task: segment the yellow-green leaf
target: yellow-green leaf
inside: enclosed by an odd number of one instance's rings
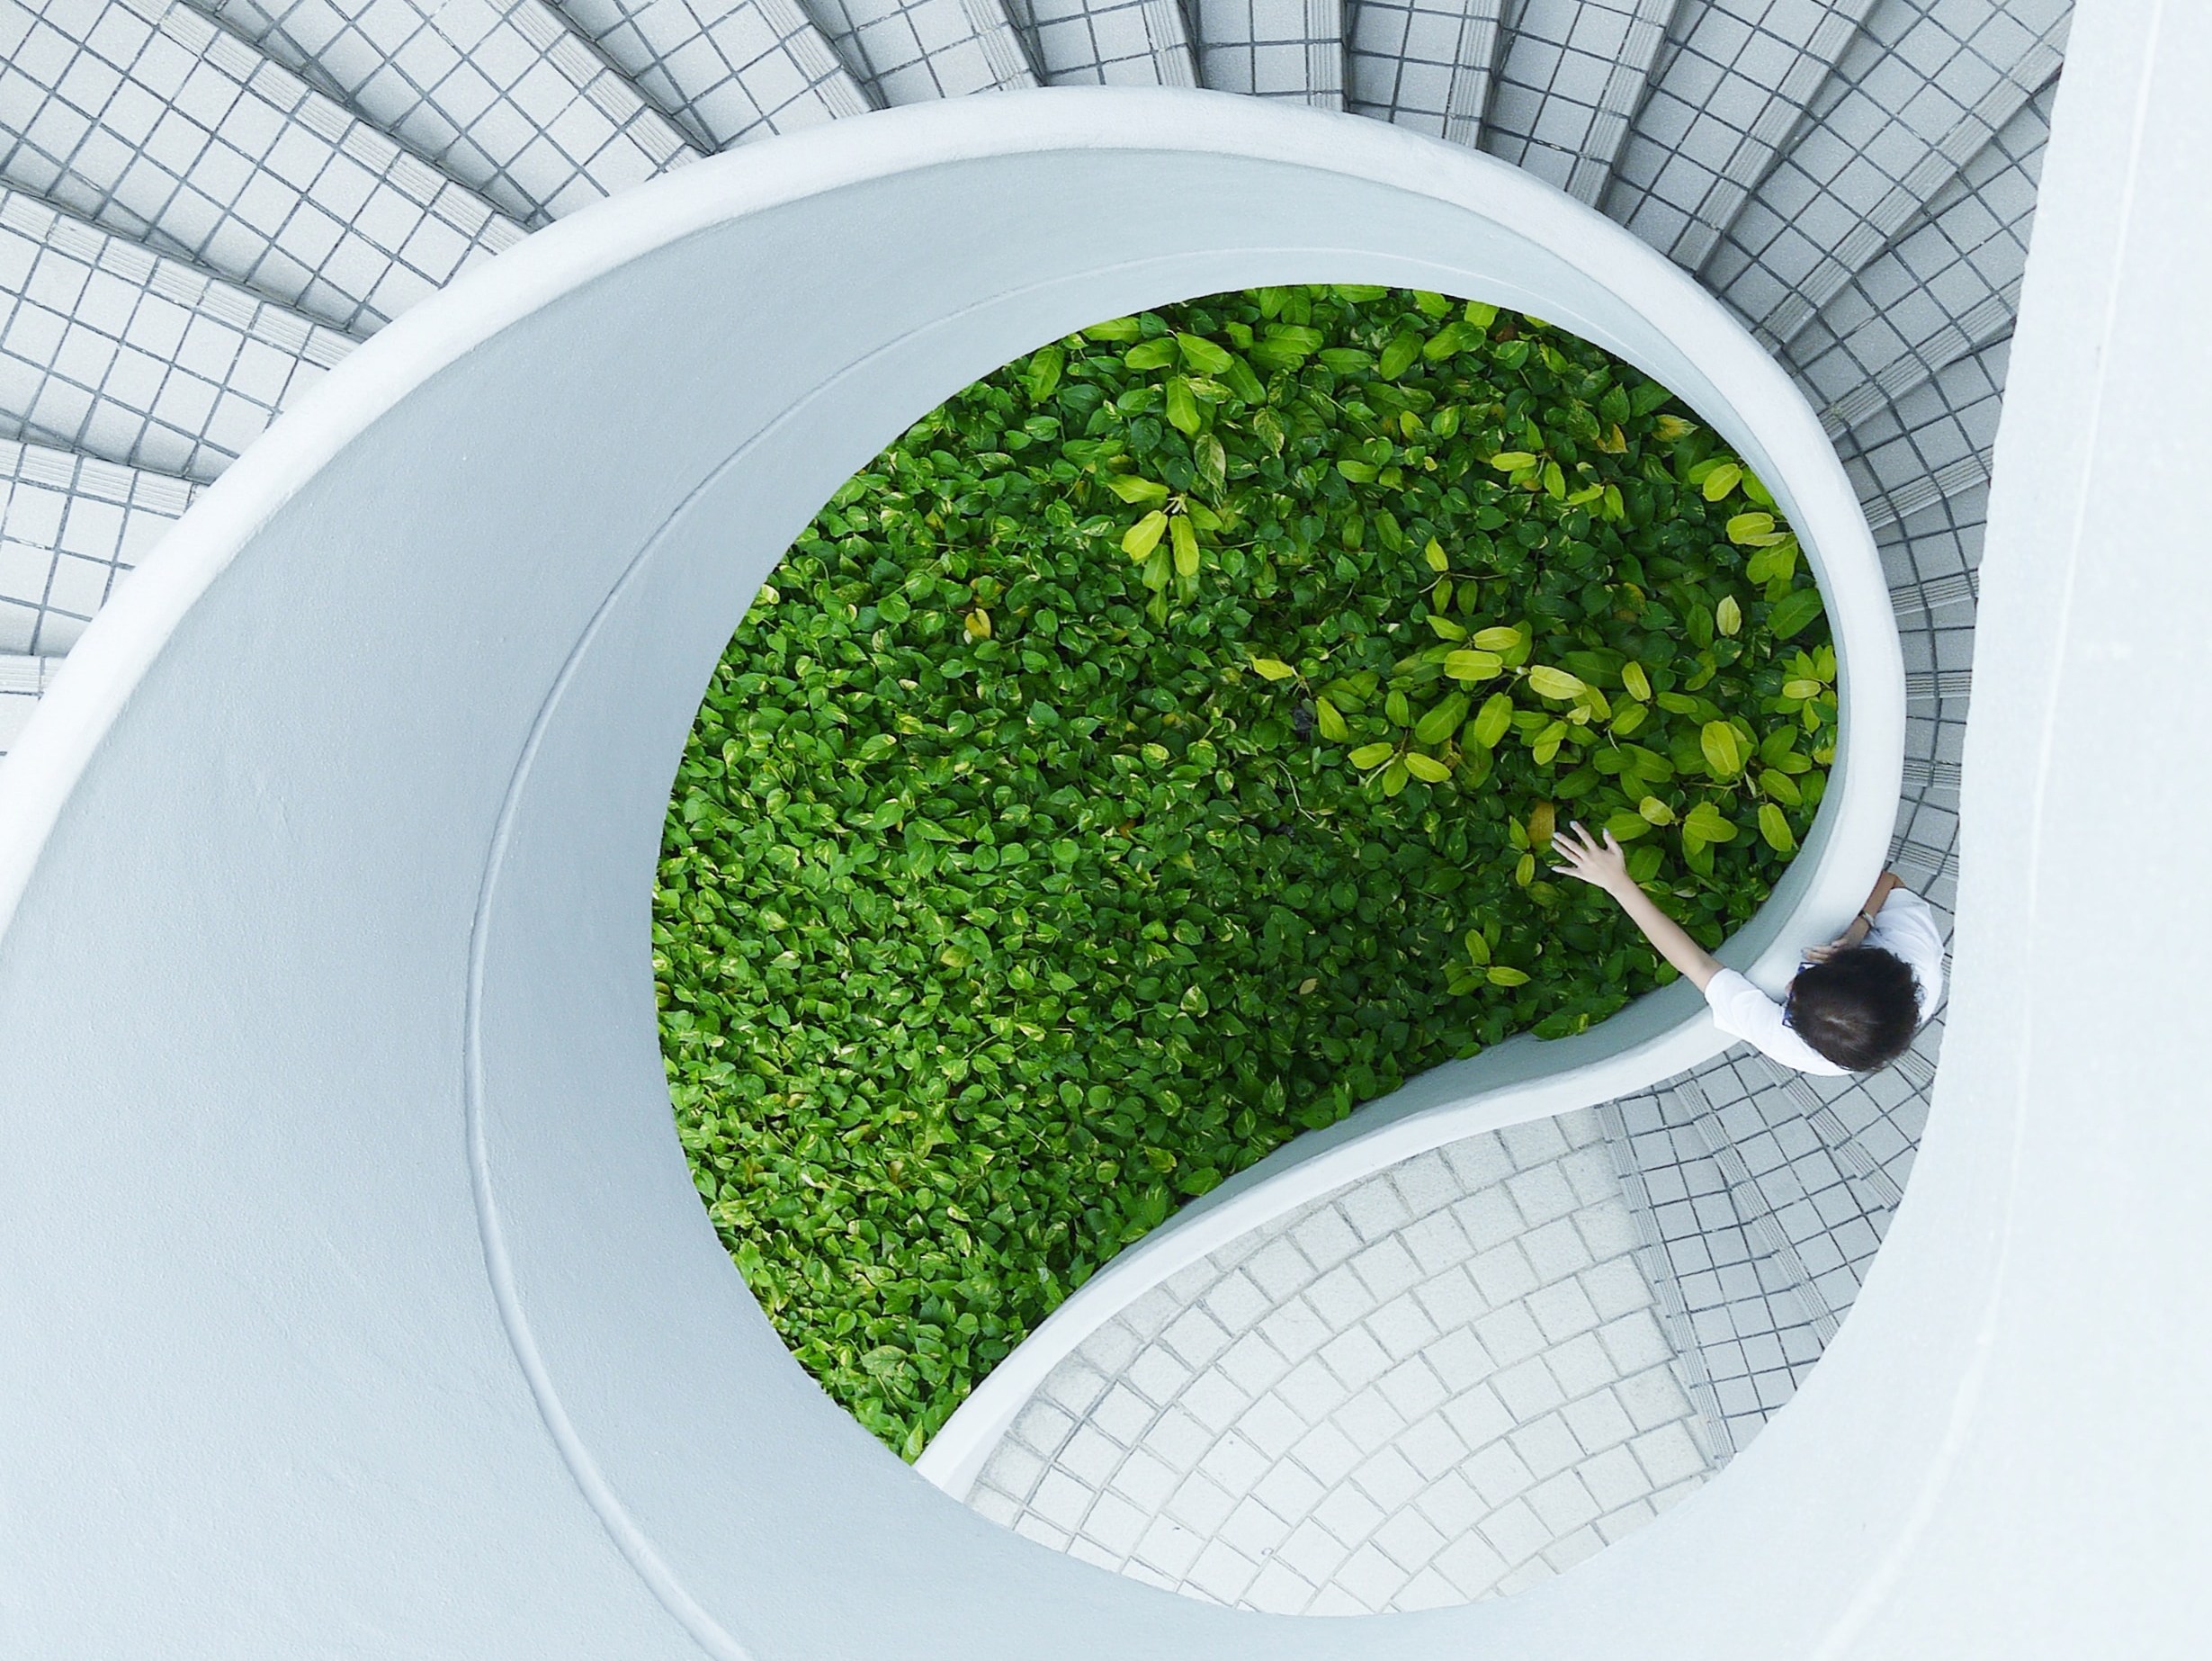
[[[1487,978],[1492,984],[1502,987],[1512,987],[1527,984],[1531,977],[1525,972],[1509,965],[1492,965],[1486,971]]]
[[[1648,702],[1652,696],[1652,687],[1646,672],[1639,663],[1632,660],[1624,665],[1621,672],[1625,686],[1633,697],[1641,702]]]
[[[1488,940],[1480,929],[1470,929],[1464,938],[1464,946],[1472,963],[1477,967],[1485,966],[1490,963],[1491,954]]]
[[[1419,751],[1409,751],[1403,758],[1403,765],[1416,777],[1431,784],[1446,782],[1450,776],[1450,769],[1441,760]]]
[[[1639,817],[1653,826],[1664,826],[1673,823],[1676,816],[1669,805],[1655,796],[1646,795],[1639,803],[1637,810]]]
[[[1779,801],[1793,805],[1799,805],[1803,801],[1802,792],[1795,780],[1787,774],[1774,768],[1768,768],[1760,774],[1759,781],[1761,790]]]
[[[1102,481],[1123,501],[1133,504],[1157,505],[1165,502],[1169,493],[1169,489],[1165,484],[1134,475],[1106,474]]]
[[[1402,792],[1410,776],[1410,770],[1403,759],[1393,760],[1381,775],[1381,787],[1385,797],[1393,797]]]
[[[1491,626],[1477,631],[1472,638],[1471,644],[1481,650],[1501,653],[1512,651],[1522,643],[1522,636],[1518,629],[1508,626]]]
[[[1823,683],[1818,680],[1807,678],[1796,678],[1785,682],[1782,690],[1784,696],[1802,700],[1816,697],[1823,689]]]
[[[1195,436],[1200,429],[1201,420],[1194,391],[1188,381],[1180,375],[1168,381],[1165,396],[1165,413],[1169,423],[1186,435]]]
[[[1751,511],[1733,516],[1727,521],[1726,531],[1731,542],[1740,545],[1752,545],[1754,538],[1762,538],[1774,531],[1775,522],[1773,516],[1762,511]]]
[[[1342,741],[1348,737],[1348,727],[1343,716],[1335,705],[1326,696],[1317,696],[1315,700],[1316,723],[1321,736],[1330,741]]]
[[[1528,846],[1535,850],[1548,850],[1556,827],[1556,808],[1550,801],[1540,801],[1531,812],[1527,824]]]
[[[1395,753],[1395,745],[1388,741],[1377,741],[1358,747],[1349,752],[1348,759],[1354,767],[1362,770],[1371,770],[1390,761]]]
[[[1736,826],[1709,803],[1700,802],[1694,806],[1682,821],[1685,830],[1706,843],[1724,843],[1733,840],[1737,833]]]
[[[1529,685],[1542,697],[1563,700],[1573,698],[1584,689],[1584,683],[1577,677],[1563,669],[1545,665],[1536,665],[1529,669],[1527,677]]]
[[[1721,634],[1732,638],[1739,633],[1743,619],[1740,604],[1733,595],[1723,597],[1715,610],[1715,624]]]
[[[1706,474],[1700,488],[1705,499],[1710,502],[1717,502],[1724,498],[1742,479],[1742,469],[1733,462],[1724,462]]]
[[[1455,621],[1431,613],[1427,617],[1427,621],[1432,631],[1442,640],[1455,642],[1464,641],[1467,633],[1464,626]]]
[[[1425,561],[1432,570],[1440,573],[1448,570],[1448,559],[1439,542],[1433,538],[1428,542],[1424,553]]]
[[[1465,693],[1453,692],[1424,714],[1415,726],[1415,738],[1422,743],[1434,744],[1442,742],[1457,729],[1467,715],[1470,701]]]
[[[1209,375],[1220,375],[1229,371],[1231,360],[1231,355],[1218,345],[1201,337],[1187,333],[1178,333],[1175,338],[1185,361],[1189,366]]]
[[[1151,553],[1167,530],[1168,516],[1164,511],[1156,509],[1148,513],[1124,533],[1121,540],[1121,547],[1133,560],[1142,560]]]
[[[1653,427],[1654,437],[1661,444],[1672,444],[1697,430],[1697,425],[1669,412],[1657,417]]]
[[[1188,516],[1178,516],[1171,520],[1170,528],[1176,568],[1178,575],[1187,578],[1196,577],[1199,569],[1200,556],[1194,526]]]
[[[1737,734],[1728,723],[1717,720],[1706,723],[1700,731],[1699,745],[1709,769],[1716,779],[1724,780],[1734,777],[1742,770],[1744,759]],[[1711,840],[1725,839],[1721,838],[1707,838]]]
[[[1616,840],[1625,843],[1648,833],[1653,828],[1652,823],[1639,814],[1624,811],[1612,813],[1605,822],[1605,829],[1610,832]]]
[[[1490,465],[1501,471],[1513,472],[1533,466],[1537,459],[1532,453],[1518,451],[1500,451],[1490,458]]]
[[[1509,694],[1498,693],[1486,701],[1472,724],[1477,744],[1486,749],[1495,746],[1509,728],[1514,706]]]
[[[1447,677],[1464,681],[1481,680],[1495,676],[1502,668],[1502,661],[1494,652],[1477,650],[1462,650],[1450,652],[1444,660],[1444,670]]]
[[[1796,846],[1794,836],[1779,806],[1769,801],[1760,807],[1758,818],[1761,836],[1775,851],[1786,854],[1792,852]]]
[[[1291,665],[1279,660],[1271,658],[1252,659],[1252,668],[1265,678],[1270,681],[1278,681],[1294,678],[1297,672]]]

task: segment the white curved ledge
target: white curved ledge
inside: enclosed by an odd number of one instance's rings
[[[1645,310],[1610,288],[1625,256],[1614,232],[1474,156],[1352,120],[1199,94],[1051,92],[895,111],[701,163],[534,237],[392,327],[337,370],[188,516],[166,551],[88,632],[12,760],[0,832],[0,1051],[10,1157],[0,1171],[0,1636],[12,1654],[1210,1657],[2181,1654],[2181,1594],[2081,1595],[2080,1554],[2114,1576],[2162,1560],[2133,1519],[2103,1513],[2085,1540],[2077,1503],[2101,1477],[2150,1468],[2140,1437],[2069,1445],[2055,1504],[2021,1450],[2065,1417],[2047,1332],[2118,1338],[2014,1191],[2068,1170],[2040,1073],[2011,1047],[2019,1016],[1997,991],[2043,968],[2031,929],[1992,929],[1992,899],[2023,880],[1984,847],[1963,908],[1945,1104],[1903,1217],[1849,1325],[1789,1413],[1724,1478],[1575,1572],[1508,1601],[1421,1615],[1304,1622],[1190,1603],[1044,1551],[967,1513],[884,1452],[798,1371],[716,1242],[670,1131],[647,966],[648,890],[668,780],[730,624],[791,535],[912,414],[1025,348],[1098,316],[1188,293],[1278,280],[1384,280],[1540,308],[1681,391],[1778,486],[1841,627],[1862,534],[1833,467],[1775,453],[1802,408],[1742,420],[1732,392],[1759,382],[1740,336],[1690,315],[1651,347]],[[1833,922],[1863,891],[1879,855],[1855,824],[1884,789],[1839,788],[1802,881],[1742,945],[1769,968],[1784,924]],[[2187,1263],[2207,1243],[2184,1176],[2202,1161],[2145,1161],[2189,1117],[2154,1046],[2127,1058],[2145,1104],[2132,1143],[2098,1145],[2170,1200]],[[1984,633],[2020,646],[2025,677],[2045,624],[2032,605],[1998,605],[1997,524],[2023,536],[2016,590],[2028,601],[2073,552],[2000,487]],[[2144,30],[2090,33],[2061,100],[2127,98]],[[2181,639],[2206,614],[2179,527],[2129,546],[2181,586],[2145,631]],[[2132,742],[2023,722],[2012,754],[2088,760]],[[2194,1428],[2195,1391],[2113,1376],[2169,1435]],[[2115,400],[2112,467],[2145,454],[2155,399]],[[2039,816],[2019,870],[2055,873],[2082,820]],[[2103,219],[2091,175],[2058,164],[2044,212]],[[2196,153],[2202,105],[2169,83],[2173,155]],[[2033,1564],[1989,1557],[1992,1527],[2033,1528]],[[2109,1235],[2130,1184],[2105,1184],[2087,1250]],[[1969,825],[1988,827],[1993,786],[1969,769]],[[2033,480],[2068,525],[2074,474]],[[2203,903],[2177,904],[2143,926],[2202,928]],[[2057,341],[2064,293],[2027,313]],[[1853,658],[1854,696],[1894,671]],[[2068,376],[2046,369],[2038,394],[2056,409]],[[1855,729],[1847,770],[1883,742]]]

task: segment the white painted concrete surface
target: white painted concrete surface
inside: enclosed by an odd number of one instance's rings
[[[1984,582],[1984,679],[1967,767],[1968,860],[1943,1098],[1906,1211],[1826,1366],[1724,1478],[1572,1574],[1494,1604],[1353,1622],[1298,1622],[1210,1609],[1044,1553],[953,1505],[875,1447],[791,1367],[716,1245],[668,1135],[644,962],[646,884],[667,776],[730,617],[813,505],[913,412],[1023,346],[1124,304],[1280,275],[1460,283],[1514,240],[1457,197],[1482,169],[1350,122],[1166,96],[981,103],[871,119],[638,192],[524,248],[387,331],[230,472],[88,633],[8,767],[16,808],[0,845],[0,1022],[10,1154],[0,1217],[13,1331],[1,1355],[0,1643],[26,1655],[1465,1656],[2188,1656],[2212,1612],[2183,1570],[2208,1556],[2199,1390],[2212,1343],[2190,1316],[2211,1226],[2193,1188],[2211,1150],[2187,1037],[2212,928],[2212,888],[2163,866],[2112,867],[2144,808],[2173,823],[2200,806],[2201,736],[2138,719],[2145,698],[2182,708],[2212,605],[2187,484],[2212,422],[2168,391],[2212,371],[2190,285],[2212,248],[2193,167],[2211,134],[2212,16],[2103,0],[2060,96],[2041,238],[2066,252],[2030,273]],[[1717,417],[1728,357],[1640,360]],[[772,329],[753,297],[795,269],[816,274],[811,319]],[[1547,315],[1621,350],[1596,297]],[[1100,271],[1101,204],[1134,229]],[[1531,204],[1506,175],[1489,204],[1509,221]],[[2143,507],[2125,527],[2091,510],[2124,490]],[[900,192],[876,182],[887,152],[914,171]]]

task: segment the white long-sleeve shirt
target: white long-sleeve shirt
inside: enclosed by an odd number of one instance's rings
[[[1840,1076],[1850,1071],[1822,1055],[1785,1023],[1784,1008],[1736,970],[1722,969],[1706,983],[1706,995],[1716,1026],[1724,1032],[1749,1042],[1769,1056],[1794,1069],[1809,1073]],[[1944,947],[1940,931],[1924,898],[1899,887],[1887,895],[1862,944],[1887,950],[1907,964],[1915,977],[1919,1026],[1933,1013],[1942,996]]]

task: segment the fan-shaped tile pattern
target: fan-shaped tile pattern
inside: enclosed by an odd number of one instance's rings
[[[1500,23],[1500,0],[1348,0],[1348,107],[1357,113],[1401,124],[1459,144],[1474,145],[1479,138],[1488,101]]]
[[[1607,212],[1678,263],[1692,270],[1701,267],[1730,221],[1772,164],[1790,132],[1854,35],[1873,1],[1685,0],[1673,22],[1604,204]]]
[[[870,108],[866,96],[794,0],[559,0],[563,15],[659,108],[677,122],[701,150],[712,151],[775,132],[797,130]]]
[[[0,436],[36,441],[116,463],[210,481],[283,406],[344,356],[354,343],[340,332],[66,214],[19,192],[0,190]]]
[[[882,104],[903,104],[993,89],[1033,86],[1040,84],[1025,48],[999,0],[806,0],[810,13],[855,76],[872,88]]]
[[[1106,0],[1091,5],[1081,0],[1007,0],[1009,13],[1031,44],[1033,57],[1046,85],[1089,85],[1191,86],[1198,84],[1190,32],[1178,0]]]
[[[1344,0],[1192,0],[1191,13],[1196,31],[1200,80],[1208,88],[1305,103],[1324,109],[1344,108]]]
[[[2024,270],[2055,82],[2041,90],[1885,252],[1856,275],[1791,342],[1788,353],[1832,437],[1837,436],[1951,363],[2011,331]]]
[[[1781,157],[1733,221],[1706,266],[1706,279],[1770,346],[1790,338],[1937,195],[2057,71],[2072,0],[1952,0],[1934,8],[1915,0],[1880,0]]]
[[[194,0],[210,15],[531,227],[632,185],[696,153],[672,122],[578,38],[543,0]]]
[[[1861,421],[1839,448],[1871,524],[1877,528],[1906,519],[1943,498],[1986,482],[2001,408],[2010,336],[1947,365],[1931,379]]]
[[[984,1468],[970,1504],[1034,1539],[1137,1577],[1219,1602],[1279,1612],[1362,1612],[1450,1604],[1534,1584],[1638,1526],[1700,1482],[1710,1465],[1633,1253],[1638,1242],[1594,1115],[1584,1111],[1470,1138],[1365,1180],[1252,1234],[1142,1299],[1057,1368]]]
[[[333,326],[363,336],[447,282],[463,266],[518,239],[522,230],[469,192],[178,0],[118,0],[95,9],[78,0],[0,0],[0,179],[62,203],[107,229],[195,262]]]
[[[1597,203],[1609,182],[1661,47],[1676,0],[1519,0],[1506,18],[1504,46],[1484,127],[1482,147],[1589,202]]]
[[[136,565],[189,505],[198,489],[187,480],[124,467],[49,447],[0,440],[0,651],[45,656],[65,654],[125,574]]]
[[[0,651],[0,759],[4,759],[19,736],[59,665],[59,659]],[[0,793],[4,791],[5,769],[0,767]]]

